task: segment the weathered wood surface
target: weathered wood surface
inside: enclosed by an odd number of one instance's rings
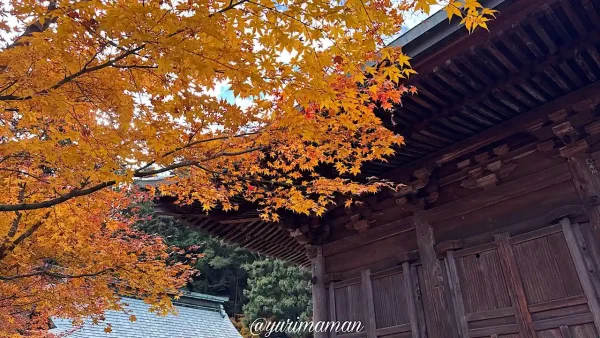
[[[587,152],[573,155],[568,158],[568,162],[573,178],[574,184],[580,196],[582,204],[588,216],[591,227],[592,233],[596,239],[595,243],[600,243],[600,174],[594,163],[591,154]]]
[[[413,285],[411,278],[410,263],[406,261],[402,263],[402,268],[404,280],[404,286],[406,297],[407,309],[408,311],[412,337],[416,338],[420,338],[419,331],[418,315],[417,310],[415,303]]]
[[[334,283],[330,281],[328,291],[328,317],[329,321],[333,322],[337,321],[336,310],[335,294],[335,290]],[[334,330],[328,334],[330,338],[337,338],[337,332]]]
[[[447,265],[447,269],[448,281],[450,287],[452,303],[454,305],[454,309],[455,317],[459,331],[461,337],[468,337],[469,333],[465,314],[465,310],[463,301],[463,297],[458,274],[456,264],[453,253],[453,251],[448,251],[446,261]]]
[[[313,322],[328,321],[328,315],[327,292],[325,286],[325,277],[326,273],[325,266],[325,259],[322,253],[322,247],[312,247],[308,253],[311,261],[312,281],[312,291],[313,313]],[[328,333],[322,332],[315,332],[314,338],[327,338]]]
[[[427,311],[431,319],[428,323],[429,332],[431,336],[440,338],[453,337],[451,318],[452,310],[448,304],[445,292],[445,279],[442,270],[441,264],[435,252],[435,242],[434,233],[431,225],[427,220],[427,215],[423,211],[415,213],[414,218],[418,246],[422,263],[424,297],[428,300],[430,307]]]
[[[373,295],[373,288],[371,278],[371,271],[368,269],[361,271],[362,288],[363,296],[364,301],[366,306],[364,307],[366,322],[365,324],[367,333],[367,338],[376,338],[376,332],[377,326],[375,316],[375,309]]]
[[[533,326],[531,315],[527,306],[527,301],[523,287],[522,280],[512,249],[507,236],[497,236],[496,241],[498,248],[498,252],[501,264],[509,290],[520,334],[524,337],[529,338],[534,338],[536,335]]]
[[[582,288],[587,299],[591,314],[592,314],[597,331],[600,332],[600,303],[597,297],[597,291],[594,287],[587,267],[585,261],[583,254],[582,254],[570,221],[567,218],[560,221],[562,226],[564,235],[580,281]]]

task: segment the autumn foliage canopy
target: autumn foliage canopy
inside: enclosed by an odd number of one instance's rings
[[[389,182],[355,179],[365,161],[385,160],[404,139],[384,127],[375,110],[389,117],[393,105],[400,104],[403,95],[416,95],[417,89],[401,84],[414,72],[408,57],[396,48],[385,48],[385,38],[399,33],[406,13],[429,10],[438,0],[197,0],[181,1],[159,0],[15,0],[2,3],[0,69],[0,336],[43,335],[50,316],[101,321],[104,309],[121,309],[119,294],[144,298],[159,312],[171,311],[169,296],[188,279],[187,266],[165,264],[172,252],[160,239],[134,231],[131,208],[145,196],[132,183],[137,179],[159,175],[173,177],[151,194],[160,193],[179,197],[179,203],[197,203],[205,209],[235,210],[240,199],[256,204],[265,219],[278,221],[278,210],[321,216],[337,197],[375,192]],[[443,2],[450,17],[458,15],[469,30],[485,25],[494,13],[473,0]],[[226,85],[237,99],[227,100],[213,92],[216,85]]]

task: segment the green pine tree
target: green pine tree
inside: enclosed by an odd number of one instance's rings
[[[261,259],[245,265],[249,275],[247,288],[244,292],[249,301],[243,308],[245,316],[245,324],[249,325],[258,318],[264,318],[275,321],[304,321],[310,319],[312,311],[310,273],[307,269],[292,265],[280,260],[268,259]],[[306,333],[301,335],[271,335],[271,337],[305,337],[310,336]]]

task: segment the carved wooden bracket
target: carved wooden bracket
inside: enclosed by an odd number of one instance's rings
[[[462,249],[464,246],[463,241],[460,239],[456,240],[450,240],[439,243],[435,246],[436,255],[437,254],[444,254],[449,251]]]
[[[415,171],[413,175],[416,179],[407,183],[396,191],[395,196],[399,197],[407,195],[413,193],[413,194],[417,193],[420,189],[424,188],[429,182],[429,179],[431,175],[431,170],[427,168],[423,168]]]
[[[565,205],[552,210],[545,215],[545,221],[549,224],[559,219],[566,217],[572,217],[582,215],[586,213],[582,205]]]
[[[363,205],[359,210],[358,208],[358,213],[351,215],[349,222],[344,226],[349,230],[354,230],[360,233],[364,232],[370,229],[371,225],[379,220],[383,215],[383,213],[373,213],[371,209],[367,205]]]
[[[399,254],[396,257],[399,265],[405,262],[411,262],[415,261],[419,259],[419,253],[416,249],[415,251],[404,252]]]
[[[537,150],[541,153],[546,157],[551,158],[557,157],[559,154],[557,150],[556,148],[555,150],[555,143],[554,139],[550,139],[543,142],[537,144]]]
[[[468,177],[462,181],[461,186],[470,189],[479,188],[488,189],[497,185],[499,180],[500,179],[508,176],[517,168],[517,164],[507,161],[497,160],[489,163],[484,167],[478,167],[469,171],[468,173]]]
[[[560,155],[563,157],[571,157],[577,154],[583,153],[589,151],[589,146],[586,140],[582,139],[577,142],[561,148],[559,150]]]
[[[310,239],[298,228],[299,229],[288,229],[290,233],[290,236],[294,238],[298,243],[303,245],[306,244],[310,243]]]
[[[576,129],[573,126],[570,121],[567,121],[552,127],[553,132],[562,142],[565,146],[569,146],[573,144],[578,141],[580,136]]]

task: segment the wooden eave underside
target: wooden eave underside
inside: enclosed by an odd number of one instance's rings
[[[520,0],[502,9],[498,19],[490,24],[490,33],[482,30],[469,36],[459,31],[460,36],[452,37],[453,43],[438,49],[423,59],[413,60],[415,69],[420,73],[408,82],[419,89],[419,95],[404,97],[402,106],[391,116],[382,116],[384,122],[394,120],[394,130],[405,137],[406,143],[387,163],[371,163],[364,167],[364,174],[368,176],[384,175],[391,178],[390,168],[399,168],[392,173],[406,172],[432,161],[431,154],[438,154],[454,144],[526,113],[578,89],[595,82],[600,78],[599,1],[586,0],[545,2]]]
[[[173,204],[171,199],[160,199],[157,203],[158,213],[165,215],[174,216],[190,227],[219,238],[229,243],[236,244],[266,256],[275,257],[301,265],[307,265],[308,261],[305,252],[304,247],[290,236],[288,230],[278,223],[266,222],[260,219],[257,212],[245,212],[238,216],[225,219],[206,214],[201,207],[195,205],[179,206]]]
[[[480,30],[470,36],[461,31],[415,59],[412,63],[420,73],[408,82],[418,87],[419,95],[403,99],[403,105],[391,116],[381,116],[384,121],[395,120],[394,130],[406,137],[406,144],[386,163],[370,163],[362,169],[367,176],[381,176],[402,182],[412,179],[411,175],[416,169],[437,167],[478,151],[484,147],[494,147],[496,142],[516,133],[525,131],[535,122],[564,107],[589,99],[597,103],[600,95],[600,0],[566,0],[558,1],[516,0],[502,8],[498,19],[490,23],[490,33]],[[159,203],[163,213],[176,216],[194,228],[262,254],[283,259],[298,264],[307,265],[309,261],[304,247],[293,238],[286,226],[262,221],[254,211],[242,213],[225,219],[209,217],[197,206],[177,206],[167,199]],[[409,220],[399,220],[408,226]],[[347,239],[350,246],[354,239]],[[392,231],[398,231],[398,223]]]

